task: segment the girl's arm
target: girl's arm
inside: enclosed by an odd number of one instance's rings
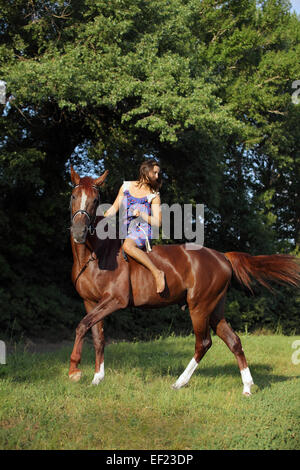
[[[111,217],[115,215],[118,211],[121,205],[123,197],[123,186],[121,186],[119,190],[118,194],[113,204],[104,214],[105,217]]]

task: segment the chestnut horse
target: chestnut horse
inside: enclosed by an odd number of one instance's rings
[[[71,179],[74,186],[71,197],[71,241],[74,260],[72,272],[72,280],[78,293],[82,297],[87,314],[78,324],[74,346],[70,360],[69,378],[74,381],[79,380],[81,375],[78,365],[80,363],[84,336],[91,328],[95,350],[95,373],[92,383],[97,386],[104,377],[104,342],[103,322],[104,318],[115,311],[131,306],[139,307],[160,308],[172,304],[178,304],[183,308],[188,306],[195,335],[195,354],[184,371],[173,385],[173,389],[178,389],[187,384],[200,361],[212,344],[210,333],[210,327],[222,339],[236,357],[243,384],[243,394],[247,396],[251,394],[252,378],[239,337],[227,323],[224,317],[224,307],[226,294],[233,272],[242,284],[250,288],[251,276],[268,288],[268,279],[298,286],[300,279],[299,265],[294,257],[287,255],[271,255],[251,256],[245,253],[231,252],[223,253],[205,247],[188,251],[184,245],[156,245],[148,255],[159,269],[165,271],[166,287],[162,294],[156,293],[155,281],[150,271],[130,257],[126,260],[123,255],[121,240],[100,240],[95,232],[94,225],[101,218],[96,218],[96,210],[100,202],[99,195],[99,188],[104,182],[108,172],[96,179],[89,177],[81,178],[71,167]]]

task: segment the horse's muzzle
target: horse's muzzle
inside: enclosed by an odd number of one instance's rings
[[[83,224],[73,224],[71,227],[71,233],[75,242],[79,244],[83,244],[85,243],[88,230],[88,229],[87,225]]]

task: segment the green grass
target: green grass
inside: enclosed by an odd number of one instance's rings
[[[55,352],[42,354],[31,354],[21,349],[7,357],[8,365],[0,365],[0,449],[152,449],[190,450],[205,449],[299,449],[299,366],[292,363],[292,343],[300,337],[241,335],[242,342],[257,389],[250,399],[242,396],[242,384],[235,358],[219,338],[213,336],[213,345],[200,364],[187,387],[176,391],[170,388],[192,358],[194,350],[194,337],[171,337],[143,343],[118,343],[107,346],[105,356],[105,380],[96,387],[91,385],[94,371],[94,354],[91,344],[84,344],[82,363],[83,376],[80,383],[70,383],[67,374],[71,349],[67,346]]]

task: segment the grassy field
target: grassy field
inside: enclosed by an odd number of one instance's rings
[[[105,355],[105,380],[96,387],[91,385],[94,371],[94,355],[92,345],[85,342],[81,368],[84,374],[80,383],[70,383],[67,375],[71,347],[66,346],[54,352],[32,354],[19,347],[7,357],[7,365],[0,365],[0,449],[73,449],[142,450],[263,449],[300,449],[299,425],[300,399],[299,374],[300,366],[292,363],[292,343],[300,337],[241,335],[242,342],[257,389],[250,398],[243,397],[241,378],[233,355],[218,337],[213,336],[213,345],[200,364],[187,387],[176,391],[170,388],[192,358],[194,349],[194,336],[162,338],[151,342],[108,344]]]

